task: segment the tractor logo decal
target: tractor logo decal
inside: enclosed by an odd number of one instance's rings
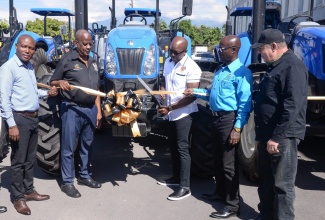
[[[129,46],[133,46],[134,44],[135,43],[131,40],[127,41],[127,43]]]

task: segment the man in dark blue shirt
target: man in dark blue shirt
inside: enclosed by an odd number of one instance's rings
[[[212,131],[213,136],[214,152],[215,176],[216,188],[214,193],[202,195],[204,199],[221,201],[226,204],[224,208],[216,212],[211,213],[210,217],[217,218],[226,218],[239,214],[239,181],[238,158],[237,151],[240,138],[240,132],[242,128],[248,121],[252,104],[251,100],[252,82],[252,74],[250,70],[241,63],[238,57],[238,52],[241,46],[240,39],[234,35],[230,35],[223,38],[220,42],[220,46],[218,52],[220,60],[224,63],[221,67],[215,74],[212,84],[211,89],[189,89],[184,92],[189,95],[195,93],[204,95],[194,95],[198,97],[209,101],[213,116]]]
[[[261,56],[268,66],[267,70],[260,82],[258,91],[255,97],[255,103],[254,108],[256,129],[256,140],[259,141],[258,150],[258,173],[259,183],[258,192],[260,200],[258,207],[260,214],[256,219],[283,219],[287,220],[294,219],[294,209],[293,205],[295,196],[295,180],[297,169],[298,158],[297,151],[297,146],[304,137],[306,126],[307,92],[308,90],[308,71],[304,64],[286,45],[284,36],[279,30],[273,29],[266,29],[261,34],[257,44],[252,45],[252,49],[257,47]]]
[[[63,101],[61,105],[62,130],[61,153],[61,170],[63,182],[61,190],[69,196],[76,198],[82,196],[74,186],[75,171],[74,162],[74,151],[79,139],[80,145],[79,156],[80,154],[80,176],[77,183],[93,188],[100,188],[101,184],[91,178],[91,175],[88,169],[91,147],[95,129],[100,126],[100,121],[102,117],[100,102],[100,97],[92,96],[87,94],[81,90],[75,89],[72,90],[71,85],[81,86],[97,90],[99,89],[99,80],[98,69],[96,61],[89,56],[90,50],[92,43],[91,36],[86,29],[77,30],[75,43],[76,48],[64,56],[59,63],[50,81],[50,84],[61,88],[61,94],[63,97]]]

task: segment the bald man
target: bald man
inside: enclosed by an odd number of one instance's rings
[[[240,209],[239,204],[239,181],[238,158],[237,152],[241,129],[248,121],[251,110],[252,72],[241,63],[238,57],[238,52],[241,46],[240,39],[234,35],[224,36],[220,42],[218,50],[219,60],[224,63],[215,74],[212,83],[211,89],[189,89],[185,91],[186,95],[191,96],[194,92],[210,94],[209,96],[195,96],[203,99],[209,102],[213,117],[212,129],[214,149],[215,178],[216,186],[215,191],[211,194],[203,194],[202,197],[207,200],[215,200],[220,201],[226,204],[221,210],[211,213],[210,217],[217,218],[227,218],[239,214]]]
[[[36,157],[38,134],[38,116],[39,102],[38,98],[43,98],[46,96],[53,96],[57,95],[57,90],[54,86],[48,91],[37,89],[36,79],[34,69],[30,61],[35,51],[36,44],[33,38],[26,34],[19,36],[16,46],[16,54],[0,67],[0,106],[1,114],[6,123],[8,131],[11,148],[11,185],[14,198],[14,206],[18,213],[26,215],[30,215],[31,211],[25,202],[31,200],[40,201],[49,199],[49,195],[41,195],[34,189],[33,180],[33,170]]]
[[[190,186],[190,174],[191,158],[189,152],[189,141],[188,139],[191,126],[194,115],[198,110],[197,104],[194,97],[187,97],[182,94],[183,91],[188,88],[197,88],[199,85],[201,74],[201,70],[197,64],[186,54],[188,45],[187,39],[178,36],[173,39],[170,46],[170,58],[166,60],[164,65],[163,78],[160,90],[177,91],[182,93],[166,95],[165,100],[166,106],[163,106],[158,110],[160,114],[165,115],[167,122],[168,141],[171,152],[173,174],[172,177],[165,180],[158,181],[158,184],[168,186],[179,186],[174,192],[168,196],[168,200],[179,200],[187,197],[191,195]]]
[[[100,105],[100,97],[89,95],[80,90],[76,89],[72,90],[71,85],[82,86],[92,89],[99,90],[99,82],[98,67],[96,61],[89,56],[90,51],[92,44],[92,40],[91,36],[87,30],[81,29],[76,32],[75,49],[66,54],[60,61],[50,81],[50,84],[61,88],[62,103],[61,106],[62,131],[61,140],[61,170],[63,183],[60,188],[67,195],[74,198],[80,197],[81,195],[74,185],[75,173],[74,152],[79,140],[80,146],[79,152],[80,158],[80,168],[78,180],[78,184],[87,186],[93,188],[100,188],[101,184],[91,178],[91,174],[89,170],[89,161],[94,133],[96,127],[100,127],[100,123],[102,116]]]

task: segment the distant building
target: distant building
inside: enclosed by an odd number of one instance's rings
[[[282,21],[290,21],[294,17],[298,15],[308,15],[310,10],[310,2],[314,2],[312,9],[310,13],[312,15],[313,19],[321,24],[325,24],[325,0],[277,0],[272,1],[281,3],[282,9],[281,8]],[[228,0],[228,5],[230,12],[237,7],[244,7],[253,6],[253,0]],[[246,31],[248,26],[251,21],[251,17],[237,17],[236,24],[237,22],[236,29],[236,33],[238,33]],[[234,20],[232,17],[232,27],[234,24]]]

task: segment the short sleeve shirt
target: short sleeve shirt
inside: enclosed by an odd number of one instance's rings
[[[169,91],[176,91],[181,92],[178,94],[171,94],[166,96],[168,106],[177,102],[185,96],[182,94],[187,88],[187,83],[195,83],[200,82],[200,79],[202,72],[199,66],[186,54],[179,62],[175,64],[170,58],[165,61],[164,70],[163,74],[165,78],[166,90]],[[188,115],[193,112],[198,112],[197,102],[195,101],[182,108],[176,109],[168,113],[168,120],[172,121],[180,119]]]
[[[98,68],[97,64],[95,60],[89,56],[88,59],[88,68],[79,57],[76,50],[72,50],[72,51],[63,56],[63,57],[58,64],[54,73],[50,81],[62,80],[66,80],[72,85],[81,86],[92,89],[97,90],[99,89],[99,79]],[[61,95],[67,100],[79,104],[90,105],[95,103],[96,96],[86,94],[86,93],[78,89],[74,89],[70,91],[61,91]]]

